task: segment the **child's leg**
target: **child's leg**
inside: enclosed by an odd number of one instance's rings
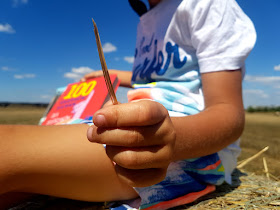
[[[182,160],[175,162],[173,162],[169,165],[165,179],[159,183],[148,187],[140,188],[135,188],[138,192],[141,198],[141,202],[140,209],[168,209],[177,206],[185,204],[190,203],[207,194],[215,190],[215,185],[219,185],[223,183],[224,179],[224,169],[220,159],[217,153],[197,158]]]
[[[1,156],[0,167],[0,193],[11,192],[25,192],[45,194],[61,197],[90,201],[106,201],[128,199],[138,197],[132,187],[126,185],[119,181],[112,164],[109,158],[108,158],[102,145],[89,142],[86,137],[86,131],[89,125],[66,125],[64,126],[0,126],[0,152]]]
[[[11,193],[6,193],[2,195],[0,195],[0,209],[8,209],[20,204],[31,199],[36,197],[37,194],[26,193],[16,192],[9,192]]]

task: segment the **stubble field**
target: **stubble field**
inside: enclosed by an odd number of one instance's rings
[[[43,115],[46,109],[47,108],[42,107],[38,107],[29,105],[24,106],[20,105],[10,105],[7,107],[0,107],[0,124],[17,124],[34,125],[38,124],[40,119]]]
[[[239,158],[239,160],[245,159],[255,154],[267,146],[269,146],[269,149],[259,157],[247,164],[244,169],[248,171],[254,172],[257,174],[264,174],[263,172],[264,170],[263,157],[265,157],[267,162],[269,172],[279,178],[280,178],[280,116],[273,113],[246,113],[246,120],[245,129],[242,136],[241,144],[242,152]]]

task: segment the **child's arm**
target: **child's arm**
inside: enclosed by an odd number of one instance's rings
[[[218,151],[225,147],[234,141],[241,135],[244,124],[244,116],[241,87],[242,76],[240,70],[234,71],[223,71],[211,73],[206,73],[202,75],[202,80],[206,106],[205,110],[198,114],[184,117],[174,117],[170,119],[166,110],[159,104],[153,101],[145,100],[137,102],[106,107],[100,110],[93,116],[93,120],[96,126],[92,126],[88,133],[88,139],[95,142],[107,144],[106,151],[110,159],[117,163],[116,170],[120,177],[132,186],[147,186],[161,181],[164,177],[168,166],[171,161],[196,157],[207,155]]]
[[[202,74],[203,91],[205,100],[205,110],[196,115],[179,118],[172,118],[172,121],[176,130],[176,142],[174,160],[184,159],[203,156],[217,152],[238,139],[242,133],[244,126],[244,111],[242,99],[242,74],[240,70],[233,71],[224,71]]]
[[[117,74],[118,78],[120,81],[120,85],[126,87],[131,87],[131,82],[132,72],[130,71],[126,71],[110,69],[109,72],[109,74]],[[83,81],[88,79],[98,77],[103,76],[103,74],[102,70],[98,71],[95,71],[85,75],[84,76],[81,80]]]

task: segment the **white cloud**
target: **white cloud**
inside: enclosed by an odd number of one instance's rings
[[[64,75],[65,78],[72,79],[76,81],[79,81],[84,75],[89,73],[93,71],[94,71],[94,70],[88,67],[80,67],[78,68],[72,68],[71,72],[66,72]]]
[[[256,82],[266,84],[271,84],[280,82],[280,77],[272,77],[274,76],[268,77],[264,77],[256,76],[246,75],[244,79],[245,81],[252,82]]]
[[[5,66],[4,66],[0,69],[4,71],[9,71],[9,67]]]
[[[15,31],[11,25],[6,23],[7,24],[0,24],[0,32],[7,33],[11,33],[9,34],[15,33]]]
[[[275,91],[270,92],[270,90],[269,89],[265,91],[260,89],[245,89],[243,92],[244,105],[245,107],[252,106],[279,106],[280,102],[279,92]]]
[[[7,66],[2,66],[1,69],[3,71],[12,71],[15,70]]]
[[[25,78],[35,78],[37,76],[34,74],[24,74]]]
[[[17,69],[6,66],[2,66],[0,69],[0,70],[8,72],[9,71],[17,71]]]
[[[242,92],[246,95],[250,95],[257,96],[263,98],[267,98],[270,96],[263,91],[264,90],[256,89],[246,89]]]
[[[78,68],[72,68],[72,72],[74,73],[81,74],[85,74],[89,73],[93,71],[94,70],[88,67],[80,67]]]
[[[23,79],[25,77],[22,75],[14,75],[14,78],[17,79]]]
[[[133,63],[134,61],[134,57],[132,56],[126,56],[125,55],[124,60],[129,63]]]
[[[106,43],[102,46],[103,50],[104,53],[108,53],[113,52],[117,50],[117,47],[112,44],[108,42],[109,43]]]
[[[280,71],[280,64],[276,66],[274,66],[274,70],[276,71]]]
[[[277,104],[278,103],[277,100],[275,100],[268,94],[262,90],[260,89],[246,89],[244,90],[243,91],[243,95],[244,105],[245,107],[252,106],[268,106],[273,104]]]
[[[29,79],[34,78],[37,76],[34,74],[15,74],[14,77],[16,79]]]
[[[29,0],[12,0],[12,5],[13,7],[17,7],[22,4],[27,4]]]
[[[64,77],[67,78],[77,80],[79,80],[82,76],[76,73],[68,72],[64,74]]]
[[[244,85],[249,88],[245,89],[244,88],[243,95],[245,107],[249,105],[256,106],[264,106],[279,105],[280,103],[280,97],[276,95],[279,91],[280,85],[280,76],[260,76],[246,75],[244,79]],[[256,87],[258,88],[253,88]]]
[[[52,99],[54,97],[50,95],[41,95],[40,98],[43,99]]]

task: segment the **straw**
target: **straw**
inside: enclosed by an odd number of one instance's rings
[[[267,158],[263,157],[264,171],[268,180],[270,179],[270,174],[269,173],[267,164],[266,159]]]
[[[269,146],[266,147],[256,154],[249,158],[243,161],[238,165],[237,166],[238,170],[239,169],[243,167],[250,162],[261,155],[263,153],[269,149]]]
[[[113,105],[118,104],[118,103],[114,90],[109,74],[105,60],[105,59],[101,43],[100,38],[98,31],[97,26],[94,20],[92,19],[96,41],[99,55],[100,60],[103,73],[104,78],[106,83],[107,88],[111,98]]]

